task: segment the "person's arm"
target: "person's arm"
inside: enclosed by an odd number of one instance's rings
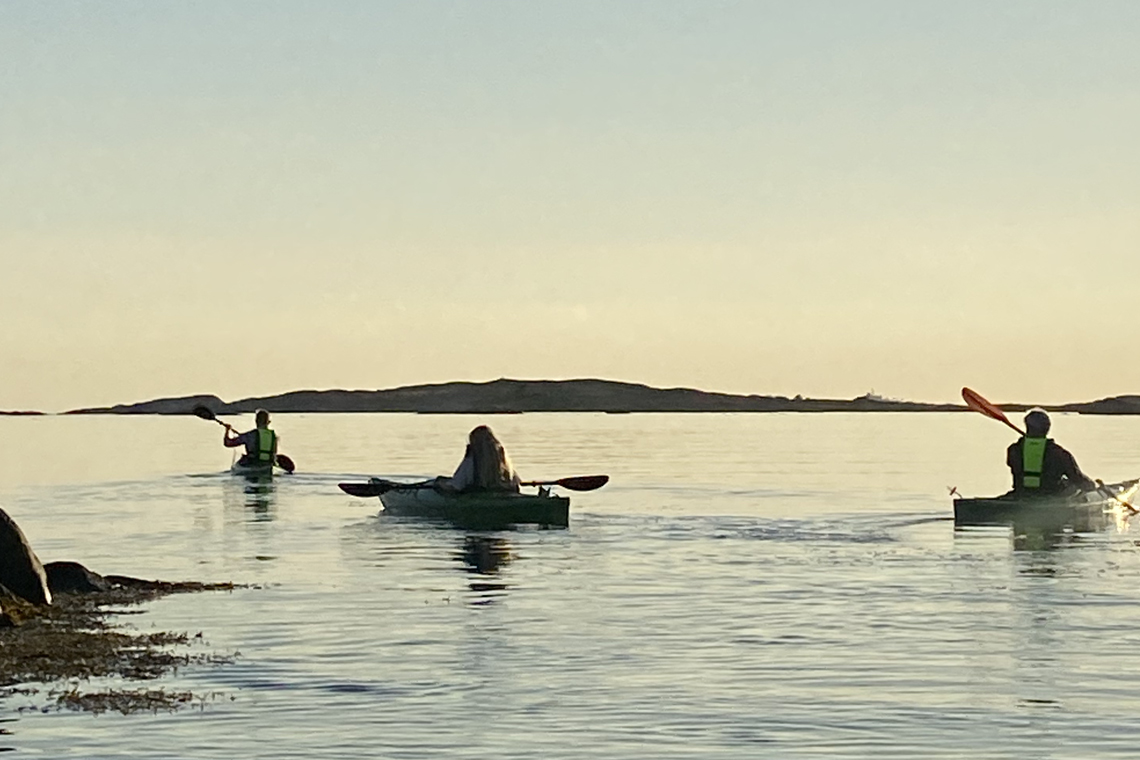
[[[1096,489],[1096,484],[1086,475],[1081,470],[1077,464],[1073,455],[1063,448],[1057,445],[1058,452],[1058,456],[1061,466],[1061,471],[1070,483],[1077,486],[1083,490],[1092,490]]]
[[[449,489],[459,492],[463,491],[471,487],[475,482],[475,471],[473,458],[468,450],[448,482]]]
[[[243,445],[247,434],[237,434],[231,426],[227,425],[224,432],[223,442],[224,446],[231,448],[237,447]]]

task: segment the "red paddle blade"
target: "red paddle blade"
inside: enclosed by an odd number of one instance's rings
[[[975,391],[967,387],[963,387],[961,392],[963,399],[968,407],[985,415],[997,420],[1008,423],[1008,419],[1001,409],[987,400]]]
[[[965,402],[968,407],[991,418],[1002,422],[1018,432],[1023,432],[1012,423],[1001,409],[968,387],[963,387],[962,392],[962,396]]]
[[[291,458],[283,454],[278,454],[276,457],[276,464],[283,469],[286,473],[291,474],[295,471],[295,464]]]

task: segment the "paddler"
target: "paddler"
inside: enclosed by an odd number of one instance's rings
[[[468,444],[463,459],[451,477],[441,476],[436,479],[435,487],[443,491],[460,492],[493,491],[507,491],[518,492],[520,488],[520,480],[503,446],[488,426],[481,425],[470,431]]]
[[[278,443],[278,438],[275,432],[269,428],[270,416],[266,410],[258,409],[255,413],[256,428],[238,435],[230,425],[226,425],[223,442],[226,447],[233,448],[244,445],[246,450],[238,463],[244,466],[255,466],[259,465],[272,466],[276,460]]]
[[[1007,462],[1012,474],[1014,491],[1023,494],[1056,494],[1073,487],[1083,490],[1092,490],[1096,488],[1096,484],[1081,471],[1072,454],[1047,437],[1051,424],[1048,414],[1040,408],[1030,409],[1024,419],[1026,434],[1007,448]]]

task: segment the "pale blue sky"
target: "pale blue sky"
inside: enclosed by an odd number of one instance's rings
[[[1140,4],[1129,2],[900,2],[452,2],[0,3],[0,408],[59,409],[195,392],[235,397],[310,387],[372,388],[455,379],[597,377],[738,392],[849,397],[867,392],[948,401],[967,383],[993,398],[1052,402],[1140,391],[1140,363],[1128,349],[1140,336],[1129,286],[1140,272],[1140,154],[1135,133],[1140,120]]]

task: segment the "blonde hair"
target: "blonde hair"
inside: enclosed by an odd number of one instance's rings
[[[468,444],[474,467],[474,484],[476,488],[491,490],[517,490],[514,483],[515,473],[512,463],[504,448],[489,427],[481,425],[470,431]]]

